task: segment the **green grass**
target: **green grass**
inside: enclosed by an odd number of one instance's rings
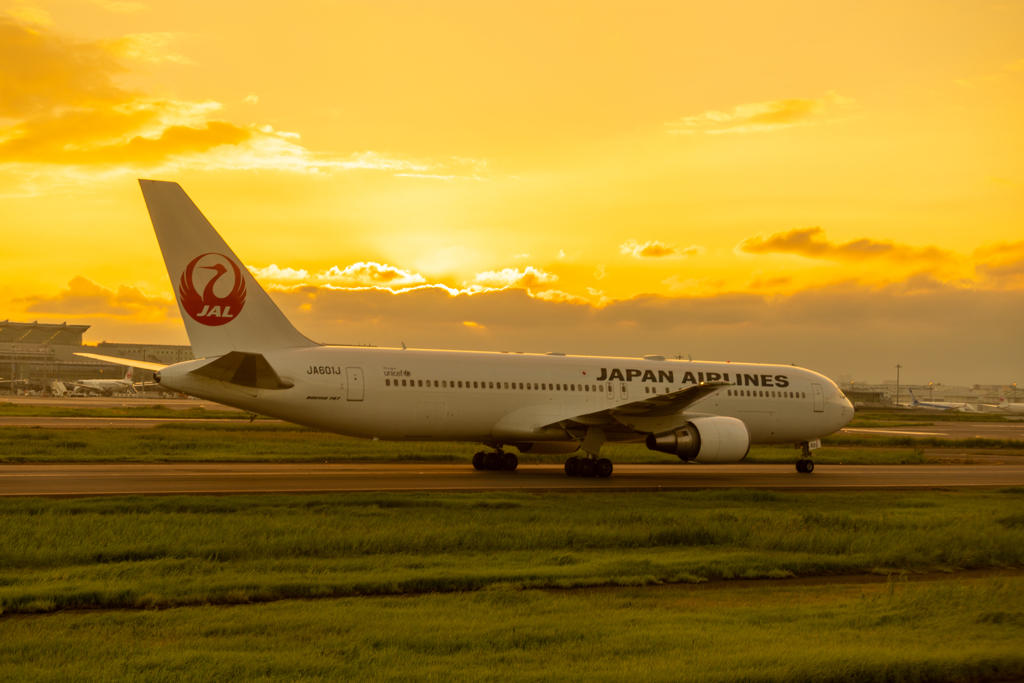
[[[9,614],[99,607],[140,608],[271,601],[280,599],[478,590],[502,585],[518,588],[643,585],[739,578],[777,578],[875,572],[914,572],[1024,566],[1024,488],[999,492],[845,493],[796,494],[738,490],[645,494],[355,494],[333,495],[0,500],[0,609]]]
[[[35,417],[118,418],[181,419],[235,419],[250,420],[251,414],[245,412],[232,410],[209,410],[198,406],[176,409],[161,405],[144,405],[141,400],[137,406],[122,406],[105,408],[67,406],[42,406],[15,404],[0,401],[0,417]],[[136,399],[125,399],[132,402]]]
[[[1024,578],[860,585],[724,587],[709,591],[680,586],[655,589],[624,588],[570,592],[496,590],[467,594],[426,595],[408,598],[295,601],[227,608],[193,607],[165,611],[82,613],[0,620],[0,669],[10,681],[345,681],[476,680],[587,681],[746,681],[771,682],[1019,680],[1024,674]]]
[[[482,446],[470,443],[378,442],[344,437],[285,424],[253,424],[242,423],[174,423],[143,429],[48,429],[29,427],[0,427],[0,463],[57,462],[258,462],[468,462]],[[830,448],[817,449],[814,459],[823,464],[889,464],[924,462],[923,452],[912,448]],[[617,463],[659,463],[680,464],[677,457],[649,450],[642,444],[607,444],[601,453]],[[747,463],[793,463],[800,457],[798,449],[782,446],[754,446],[746,459]],[[562,463],[566,456],[521,454],[522,463]]]

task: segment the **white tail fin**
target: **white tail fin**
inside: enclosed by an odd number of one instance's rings
[[[219,356],[235,351],[256,353],[282,348],[317,346],[296,330],[177,183],[139,179],[140,184],[194,353],[197,358]]]
[[[129,366],[126,372],[125,378],[123,378],[127,381],[132,381],[134,368]]]

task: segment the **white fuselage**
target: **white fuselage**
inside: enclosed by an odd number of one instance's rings
[[[295,385],[286,389],[249,389],[189,373],[210,362],[208,358],[170,366],[161,371],[160,384],[170,389],[307,426],[350,436],[388,440],[427,440],[496,443],[565,440],[573,438],[561,427],[541,427],[693,386],[701,382],[726,381],[732,384],[693,404],[673,419],[678,424],[699,416],[725,416],[741,419],[749,429],[751,443],[797,443],[829,435],[850,422],[854,408],[833,383],[818,373],[792,366],[594,357],[340,347],[317,347],[269,351],[263,354],[282,380]],[[655,431],[668,424],[664,418],[656,424],[639,420],[636,431]]]
[[[74,385],[77,387],[89,391],[97,392],[105,394],[110,394],[129,391],[133,388],[133,382],[130,380],[81,380]]]

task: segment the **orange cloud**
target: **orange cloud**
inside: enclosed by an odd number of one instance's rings
[[[759,235],[746,239],[737,246],[736,251],[751,254],[769,254],[776,253],[791,254],[811,258],[856,261],[879,258],[885,258],[904,261],[918,260],[929,261],[940,261],[950,258],[950,253],[935,247],[916,248],[891,242],[863,238],[840,244],[828,240],[823,229],[817,227],[799,228],[766,236]]]
[[[522,272],[517,268],[506,268],[499,271],[489,271],[477,273],[475,277],[475,283],[480,286],[497,288],[512,287],[526,288],[557,281],[557,276],[529,265]]]
[[[129,34],[120,38],[98,43],[106,50],[114,55],[138,62],[158,63],[163,62],[174,62],[182,64],[192,64],[193,62],[185,56],[180,54],[169,52],[167,48],[179,38],[179,34],[163,32],[155,33]]]
[[[127,70],[112,56],[97,45],[65,39],[46,29],[28,26],[24,23],[0,18],[0,83],[3,89],[3,96],[0,100],[0,118],[17,118],[42,115],[52,115],[57,109],[88,108],[104,105],[111,106],[125,100],[129,95],[113,83],[112,77]]]
[[[375,286],[402,287],[425,284],[426,280],[422,275],[388,265],[371,262],[359,262],[342,269],[335,266],[328,270],[317,274],[317,280],[338,285],[351,286]]]
[[[336,266],[311,274],[303,269],[281,268],[274,264],[264,268],[247,267],[254,276],[261,280],[273,283],[306,284],[319,283],[344,287],[406,287],[423,285],[428,282],[422,275],[388,265],[371,262],[358,262],[344,268]]]
[[[987,284],[1002,288],[1019,288],[1024,287],[1024,241],[1013,243],[1000,243],[980,248],[974,251],[973,258],[976,262],[975,270],[979,277]]]
[[[762,132],[825,121],[822,116],[829,110],[851,106],[854,101],[829,92],[824,97],[813,99],[787,99],[739,105],[728,112],[711,110],[695,116],[684,117],[666,124],[671,134],[692,134],[699,133],[712,134]]]
[[[132,318],[153,322],[165,320],[177,311],[175,303],[168,297],[146,295],[140,288],[121,285],[115,290],[104,287],[82,276],[77,276],[68,283],[68,287],[51,296],[38,295],[15,299],[15,303],[24,305],[24,311],[28,313],[53,314],[75,318],[96,317]]]
[[[0,164],[42,164],[52,168],[102,165],[124,171],[186,167],[216,169],[269,169],[300,172],[326,170],[383,170],[405,175],[429,175],[433,169],[450,168],[450,177],[478,177],[485,164],[471,159],[451,159],[444,162],[424,162],[367,151],[343,155],[314,154],[298,143],[299,134],[274,130],[271,126],[240,126],[213,116],[224,108],[217,101],[193,102],[156,98],[118,86],[114,80],[128,72],[128,63],[169,61],[188,65],[188,58],[165,50],[176,36],[168,33],[133,34],[114,40],[88,42],[66,38],[46,28],[10,19],[0,19]]]
[[[706,251],[704,247],[697,245],[692,245],[683,249],[655,240],[651,240],[641,244],[634,240],[629,240],[620,246],[620,253],[639,258],[684,257],[699,255]]]

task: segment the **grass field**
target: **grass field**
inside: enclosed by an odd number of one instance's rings
[[[225,608],[193,607],[162,611],[74,613],[0,620],[0,672],[10,681],[342,681],[476,680],[587,681],[756,681],[788,683],[846,681],[1011,681],[1024,677],[1024,578],[1002,578],[870,585],[760,586],[625,588],[560,592],[498,589],[473,593],[283,602]]]
[[[284,599],[478,590],[499,587],[521,588],[652,584],[738,578],[776,578],[873,572],[928,571],[1024,566],[1024,488],[994,492],[964,492],[795,494],[735,490],[682,493],[562,494],[347,494],[339,495],[0,500],[0,607],[6,614],[102,607],[138,608],[255,602]]]
[[[289,425],[236,423],[174,423],[143,429],[47,429],[27,427],[0,427],[0,463],[51,462],[333,462],[378,461],[469,462],[475,452],[483,448],[479,444],[413,442],[409,443],[381,442],[348,438]],[[828,447],[816,451],[815,459],[822,464],[892,464],[924,462],[923,451],[905,446],[896,448]],[[642,444],[608,444],[601,451],[616,463],[680,463],[677,457],[649,450]],[[791,463],[799,459],[799,451],[792,447],[774,446],[754,446],[745,463]],[[521,454],[522,463],[561,463],[567,456]]]

